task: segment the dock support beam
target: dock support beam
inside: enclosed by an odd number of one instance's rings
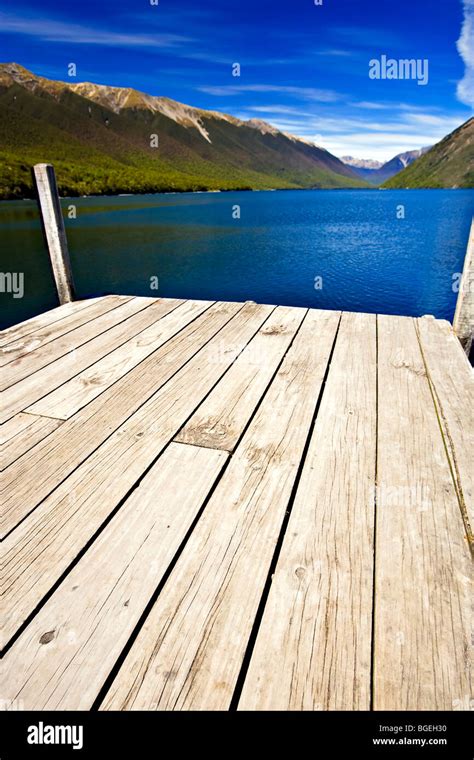
[[[33,169],[33,175],[37,192],[41,218],[60,304],[70,302],[75,299],[75,293],[64,223],[59,197],[54,169],[51,164],[36,164]]]
[[[453,328],[463,347],[469,357],[473,342],[474,326],[474,219],[473,217],[464,265],[458,296],[453,324]]]

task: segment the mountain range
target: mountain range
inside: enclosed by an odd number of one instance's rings
[[[326,150],[258,120],[243,121],[226,114],[194,108],[163,97],[155,97],[130,89],[85,83],[69,84],[36,76],[17,64],[0,64],[0,198],[26,197],[33,193],[29,167],[38,161],[55,164],[60,192],[65,195],[224,189],[315,188],[361,187],[367,184],[356,172]]]
[[[385,188],[474,188],[474,116],[443,139],[417,160],[409,165],[400,172],[384,183]]]
[[[164,97],[151,96],[133,89],[88,83],[68,83],[37,76],[18,64],[0,64],[0,199],[31,197],[34,193],[30,167],[39,161],[55,164],[60,195],[77,195],[237,189],[365,188],[384,182],[387,187],[433,186],[438,187],[473,186],[472,119],[422,156],[414,156],[417,151],[401,154],[382,166],[358,165],[351,157],[341,160],[316,144],[282,131],[259,119],[242,120],[227,114],[195,108]],[[402,184],[391,184],[400,177]],[[404,170],[393,177],[398,168]]]
[[[370,159],[359,159],[348,156],[342,157],[342,161],[347,165],[351,166],[357,174],[370,183],[378,186],[397,174],[430,150],[430,147],[425,147],[421,149],[404,152],[397,155],[385,163]]]
[[[384,162],[373,159],[362,159],[350,156],[344,156],[340,159],[346,164],[359,169],[378,169],[383,166]]]

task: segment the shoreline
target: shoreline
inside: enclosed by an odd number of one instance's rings
[[[85,195],[60,195],[60,200],[69,200],[95,198],[143,197],[150,196],[179,195],[214,194],[237,193],[293,192],[349,192],[382,191],[386,192],[425,191],[429,191],[433,192],[440,191],[474,191],[474,187],[466,187],[434,188],[428,187],[406,188],[388,188],[373,186],[375,187],[363,187],[315,188],[267,188],[263,189],[257,188],[251,188],[208,190],[184,190],[162,191],[143,193],[104,193]],[[34,195],[20,198],[0,198],[0,203],[22,202],[29,201],[36,202]]]

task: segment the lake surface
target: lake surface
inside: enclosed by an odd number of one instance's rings
[[[473,190],[356,191],[307,191],[200,193],[67,199],[62,200],[74,276],[79,298],[111,293],[221,300],[244,301],[418,316],[428,314],[452,320],[456,301],[456,274],[462,271],[474,202]],[[11,294],[0,294],[2,306],[1,328],[58,305],[35,202],[29,201],[0,202],[0,272],[24,272],[24,297],[15,299]],[[67,218],[70,205],[77,206],[77,219]],[[397,218],[403,207],[405,219]]]

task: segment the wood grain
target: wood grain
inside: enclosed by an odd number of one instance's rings
[[[376,451],[376,316],[344,313],[324,392],[282,547],[239,704],[240,710],[369,710],[371,695],[371,641]]]
[[[453,330],[458,337],[465,351],[467,356],[469,356],[473,344],[474,334],[474,217],[471,223],[471,225],[467,248],[457,300],[455,313],[453,321]]]
[[[226,370],[226,365],[210,365],[198,353],[177,373],[172,382],[165,385],[131,416],[92,453],[47,499],[7,536],[4,542],[3,604],[5,641],[8,640],[120,502],[173,438],[179,428]],[[267,316],[269,307],[248,305],[222,331],[217,339],[226,338],[231,342],[240,342],[244,346]],[[222,321],[230,315],[221,309],[220,316]],[[17,521],[23,507],[19,504],[15,516]],[[233,305],[229,311],[240,311],[240,306]],[[82,433],[88,435],[87,426]]]
[[[228,708],[258,606],[311,423],[340,316],[332,312],[309,312],[270,388],[217,487],[191,537],[104,700],[103,709],[215,710]]]
[[[67,382],[28,408],[31,413],[42,414],[61,419],[68,419],[133,369],[166,342],[176,331],[177,319],[179,324],[190,322],[209,308],[211,302],[195,301],[188,301],[161,318],[119,347]]]
[[[472,564],[458,502],[413,320],[408,318],[380,316],[378,325],[379,355],[378,455],[374,635],[374,691],[373,702],[375,710],[452,710],[457,700],[461,701],[471,694],[470,658],[472,623]]]
[[[185,536],[227,458],[224,452],[172,443],[144,478],[137,488],[6,655],[2,678],[2,698],[21,700],[25,710],[89,710]]]
[[[97,335],[79,313],[100,303],[73,303],[4,331],[0,344],[21,351],[26,345],[44,361],[58,339],[66,352],[3,392],[1,437],[2,589],[3,699],[19,699],[30,709],[89,709],[101,693],[101,709],[220,710],[239,703],[239,710],[420,710],[469,709],[472,705],[471,651],[473,562],[468,539],[472,526],[473,474],[471,456],[474,431],[472,370],[449,324],[438,320],[335,313],[251,304],[155,300]],[[81,346],[70,348],[83,326],[90,336]],[[64,421],[29,413],[33,409],[67,417]],[[128,297],[114,311],[132,307]]]
[[[445,442],[451,464],[451,467],[468,538],[474,550],[474,467],[473,463],[474,441],[474,372],[449,322],[425,317],[417,320],[418,331],[439,420],[443,429]]]
[[[20,461],[14,463],[5,474],[2,484],[2,534],[8,532],[62,482],[129,418],[196,353],[241,309],[240,305],[231,305],[224,307],[217,305],[179,332],[166,344],[59,428],[45,446],[41,442]],[[32,467],[36,474],[34,484],[29,475]],[[176,331],[181,326],[177,320]]]
[[[54,279],[59,300],[61,304],[74,301],[75,295],[75,290],[64,222],[54,169],[53,165],[46,163],[38,163],[33,166],[33,176],[41,218],[43,231],[51,264]]]
[[[0,349],[0,367],[18,359],[28,353],[34,352],[46,344],[64,335],[94,319],[99,315],[104,314],[131,299],[126,297],[119,302],[113,297],[92,299],[88,302],[80,302],[83,308],[78,308],[62,318],[12,342]]]
[[[136,299],[118,296],[113,300],[100,300],[87,310],[88,319],[72,330],[40,345],[35,350],[24,353],[23,348],[19,348],[19,356],[4,366],[1,377],[0,390],[5,390],[65,354],[70,352],[97,335],[122,321],[135,312],[144,308],[152,303],[151,299]],[[78,314],[72,315],[79,323],[84,313],[82,309]],[[8,352],[6,347],[3,352]]]
[[[149,299],[134,299],[114,311],[122,313],[112,320],[117,323],[109,325],[110,329],[103,331],[97,327],[97,334],[94,338],[94,325],[96,320],[89,326],[90,340],[66,353],[17,383],[3,392],[0,413],[0,421],[4,421],[16,413],[24,410],[38,400],[96,362],[98,358],[103,356],[122,344],[175,307],[179,302],[164,302],[158,301],[145,303]],[[69,339],[67,334],[63,340]]]
[[[0,425],[0,471],[2,471],[42,440],[60,425],[61,421],[59,420],[22,413],[20,413],[2,425]]]
[[[271,315],[242,353],[237,357],[232,367],[216,388],[206,399],[176,437],[176,441],[232,451],[291,342],[305,314],[305,310],[292,307],[278,307]],[[222,345],[216,357],[209,357],[215,361],[222,361],[220,355],[233,348]]]
[[[69,315],[79,311],[84,308],[88,308],[96,299],[84,299],[64,304],[0,331],[0,348],[23,339],[30,335],[37,330],[42,329],[59,321]],[[115,296],[104,296],[105,299],[113,299]]]

